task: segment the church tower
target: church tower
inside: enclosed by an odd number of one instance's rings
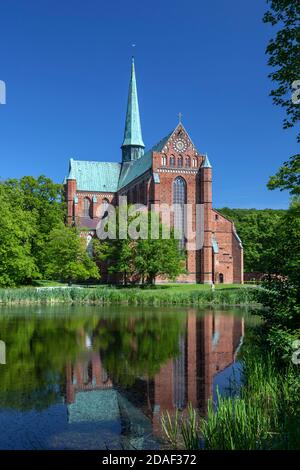
[[[138,97],[137,92],[134,58],[132,58],[131,71],[131,76],[129,85],[127,109],[125,127],[123,143],[121,147],[122,151],[122,162],[130,162],[139,159],[144,153],[145,146],[143,142],[142,135],[139,111]]]
[[[142,204],[150,208],[152,204],[165,217],[163,213],[168,206],[170,215],[166,223],[172,225],[180,236],[179,244],[186,252],[186,270],[178,277],[176,281],[192,283],[199,282],[206,284],[219,283],[243,283],[243,246],[233,223],[212,207],[212,167],[207,156],[198,151],[181,121],[181,116],[175,128],[146,152],[142,136],[137,89],[134,59],[132,58],[124,135],[122,146],[122,162],[93,161],[70,159],[69,171],[65,179],[66,198],[68,210],[66,223],[83,228],[82,235],[87,238],[87,247],[97,234],[97,228],[102,216],[103,204],[118,205],[121,196],[127,196],[129,204]],[[102,265],[105,275],[101,277],[104,282],[118,282],[122,277],[122,273],[116,273],[115,277],[110,276],[107,266]],[[167,282],[165,277],[157,277],[156,282]]]

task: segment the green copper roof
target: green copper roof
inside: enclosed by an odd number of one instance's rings
[[[166,144],[173,133],[175,131],[172,131],[166,136],[162,139],[156,144],[152,147],[151,152],[161,152]]]
[[[122,163],[86,161],[82,161],[70,159],[69,173],[66,179],[75,179],[77,183],[77,190],[87,191],[108,192],[116,192],[130,183],[135,179],[147,172],[152,166],[152,152],[161,152],[174,131],[173,131],[156,144],[147,152],[138,159]]]
[[[107,162],[83,161],[75,160],[71,159],[69,173],[67,179],[75,179],[77,183],[77,190],[107,192],[116,192],[118,188],[118,184],[121,168],[121,164],[117,163]]]
[[[172,133],[170,133],[164,138],[155,145],[147,152],[143,156],[136,160],[131,162],[123,163],[118,188],[119,189],[126,186],[132,181],[143,174],[152,167],[152,152],[161,152],[163,149],[169,138]]]
[[[152,155],[150,151],[149,151],[137,160],[125,163],[123,163],[118,188],[119,189],[126,186],[132,181],[143,174],[152,167]]]
[[[203,168],[212,168],[209,160],[207,155],[206,153],[205,158],[201,166]]]
[[[145,147],[142,137],[140,118],[138,100],[136,80],[135,71],[134,60],[132,57],[131,76],[129,87],[127,109],[125,128],[124,134],[124,138],[122,146],[127,146],[132,145],[136,146]]]

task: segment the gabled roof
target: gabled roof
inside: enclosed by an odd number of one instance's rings
[[[152,155],[151,151],[149,151],[138,159],[133,161],[123,163],[119,181],[118,190],[127,185],[135,179],[143,174],[151,168],[152,164]]]
[[[161,152],[172,135],[174,131],[171,132],[152,147],[151,152]]]
[[[169,134],[165,140],[164,144],[161,149],[157,151],[161,151],[163,148],[168,142],[175,134],[178,135],[178,133],[185,135],[185,136],[188,140],[197,153],[199,153],[196,147],[189,134],[182,123],[183,122],[179,122],[173,131]]]
[[[162,152],[167,143],[176,132],[182,129],[189,139],[194,148],[195,147],[183,125],[179,123],[174,130],[156,144],[139,159],[122,163],[106,162],[84,161],[70,159],[70,165],[68,179],[76,179],[77,183],[77,189],[84,191],[111,192],[116,192],[129,184],[134,180],[150,170],[152,166],[152,152]]]
[[[156,144],[140,158],[134,161],[123,163],[119,181],[118,190],[124,187],[150,169],[152,165],[152,152],[159,152],[163,150],[163,148],[172,134],[172,132]]]
[[[121,168],[121,163],[107,162],[83,161],[70,159],[69,175],[68,175],[67,179],[76,179],[77,185],[77,190],[87,191],[110,192],[116,192],[118,188],[118,184]]]

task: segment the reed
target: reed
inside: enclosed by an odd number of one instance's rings
[[[265,449],[269,448],[269,441],[272,427],[270,414],[266,413],[263,407],[251,400],[239,397],[231,398],[226,398],[218,396],[218,409],[215,411],[211,400],[208,406],[207,418],[203,420],[201,427],[201,431],[205,444],[205,448],[209,450],[252,450]]]
[[[0,304],[4,305],[13,304],[29,304],[33,303],[42,304],[65,303],[112,304],[139,305],[154,306],[172,305],[177,306],[189,305],[192,306],[242,306],[257,305],[255,288],[239,287],[228,289],[217,289],[213,292],[209,289],[205,288],[201,289],[196,286],[194,290],[187,286],[183,286],[179,285],[170,287],[142,289],[138,287],[128,288],[118,288],[106,286],[101,286],[92,288],[66,287],[39,288],[29,287],[10,289],[0,289]]]
[[[206,418],[196,418],[196,411],[193,410],[193,419],[191,419],[191,407],[188,413],[189,419],[179,418],[177,414],[174,421],[168,419],[168,434],[165,430],[167,426],[162,426],[167,438],[173,435],[171,425],[176,426],[177,443],[184,443],[184,448],[191,450],[202,448],[209,450],[239,450],[300,449],[300,401],[299,390],[300,386],[298,374],[292,367],[279,371],[275,366],[275,361],[271,354],[264,354],[255,347],[252,352],[248,349],[243,358],[243,377],[244,383],[237,395],[229,397],[222,397],[218,392],[216,404],[209,400]]]
[[[189,403],[187,416],[180,415],[177,409],[173,418],[172,418],[168,411],[162,417],[162,427],[168,441],[173,449],[181,448],[197,450],[201,448],[201,440],[199,422],[196,411]]]

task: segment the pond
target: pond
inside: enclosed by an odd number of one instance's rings
[[[177,408],[184,411],[190,403],[204,415],[209,397],[216,396],[217,386],[221,394],[229,393],[232,378],[238,382],[240,377],[240,367],[238,355],[245,333],[253,318],[245,310],[201,310],[194,308],[159,308],[78,306],[1,307],[0,314],[0,338],[2,348],[0,370],[0,449],[158,449],[162,445],[161,414],[167,411],[172,415]]]

